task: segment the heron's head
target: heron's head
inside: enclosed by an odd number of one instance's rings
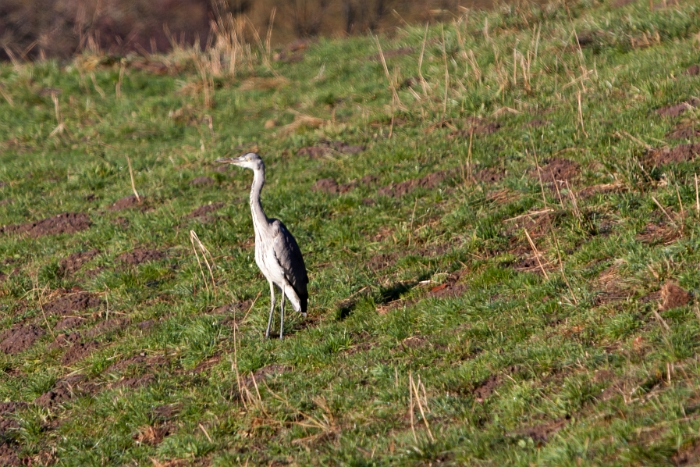
[[[254,153],[247,153],[237,158],[224,158],[216,160],[216,162],[226,164],[231,164],[250,169],[255,170],[259,170],[264,168],[264,164],[262,160],[258,154]]]

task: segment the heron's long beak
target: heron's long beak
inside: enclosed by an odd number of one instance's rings
[[[217,163],[226,164],[230,164],[239,165],[241,161],[240,162],[240,158],[221,158],[214,161]]]

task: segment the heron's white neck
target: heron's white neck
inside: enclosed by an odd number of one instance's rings
[[[265,228],[268,224],[268,220],[262,208],[260,197],[263,186],[265,182],[265,177],[264,168],[252,171],[254,172],[254,178],[250,194],[250,204],[253,221],[256,227],[261,228]]]

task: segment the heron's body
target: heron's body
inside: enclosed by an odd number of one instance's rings
[[[271,298],[271,309],[266,334],[268,338],[271,325],[275,302],[274,287],[277,286],[282,292],[281,307],[280,339],[283,337],[284,303],[285,296],[289,299],[295,311],[300,312],[305,315],[307,310],[308,294],[307,288],[308,278],[303,258],[299,247],[295,239],[280,220],[267,218],[261,206],[260,196],[265,180],[264,164],[257,154],[250,153],[235,159],[223,159],[219,161],[229,163],[254,170],[254,179],[250,194],[250,204],[255,234],[255,261],[259,268],[270,284]]]

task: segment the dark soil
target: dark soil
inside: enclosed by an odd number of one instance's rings
[[[0,465],[4,466],[9,467],[21,466],[22,464],[16,452],[10,444],[4,443],[0,445]]]
[[[210,177],[206,176],[203,176],[195,178],[189,182],[190,185],[195,186],[202,187],[209,186],[215,184],[215,180]]]
[[[689,445],[681,449],[679,449],[677,453],[673,455],[671,459],[674,465],[679,466],[685,466],[698,465],[698,461],[700,461],[700,441],[696,440],[696,441]]]
[[[160,260],[165,257],[165,253],[159,250],[137,249],[130,252],[124,253],[117,258],[117,261],[129,265],[138,265],[147,262]]]
[[[600,194],[618,193],[626,190],[626,187],[624,185],[617,183],[610,184],[602,184],[590,186],[586,187],[579,191],[578,196],[579,197],[584,199],[589,198],[595,195]]]
[[[396,253],[388,253],[386,254],[377,254],[371,257],[367,263],[369,268],[375,271],[383,269],[392,266],[396,263],[397,257]]]
[[[17,411],[26,408],[27,404],[20,402],[0,402],[0,446],[4,440],[8,439],[11,432],[17,430],[20,426],[17,420],[11,416]],[[0,465],[4,466],[2,454],[2,450],[0,447]]]
[[[542,270],[543,267],[546,271],[550,271],[554,269],[554,265],[548,262],[541,252],[540,253],[539,258],[533,254],[521,258],[513,264],[513,269],[519,272],[529,272],[543,275]],[[539,267],[541,262],[542,267]]]
[[[86,322],[85,318],[74,316],[70,316],[72,317],[67,317],[58,322],[54,328],[54,331],[60,331],[73,329],[82,326]]]
[[[657,114],[663,117],[668,117],[672,118],[680,116],[682,114],[692,107],[697,107],[700,103],[700,99],[693,98],[689,100],[675,105],[660,108],[656,110]]]
[[[554,421],[552,421],[526,428],[518,432],[519,435],[531,438],[535,443],[535,445],[539,447],[547,443],[549,437],[566,426],[570,419],[571,418],[567,416]]]
[[[474,178],[478,181],[484,183],[496,183],[501,181],[505,176],[505,170],[501,168],[493,167],[479,170],[474,174]]]
[[[698,128],[694,125],[679,125],[672,131],[667,134],[666,137],[672,139],[694,139],[700,137],[700,128]]]
[[[108,208],[111,211],[118,211],[134,207],[138,207],[145,208],[145,198],[143,197],[137,198],[134,194],[129,196],[125,197],[118,200]]]
[[[223,202],[217,202],[201,206],[193,210],[191,213],[187,215],[187,218],[193,218],[205,216],[220,209],[225,206]]]
[[[546,165],[540,168],[541,178],[543,183],[550,184],[561,181],[570,181],[578,176],[580,172],[579,164],[570,160],[557,158],[547,161]],[[533,175],[534,179],[538,177],[536,170]]]
[[[0,227],[0,233],[9,234],[27,234],[31,237],[35,238],[47,235],[54,235],[68,233],[68,234],[75,233],[88,229],[92,224],[88,215],[84,213],[76,213],[66,212],[53,217],[30,223],[25,224],[11,225]]]
[[[432,173],[424,177],[417,179],[413,179],[383,187],[378,190],[379,196],[401,197],[413,191],[418,188],[434,189],[439,187],[446,181],[453,179],[456,174],[456,170],[446,170]]]
[[[124,360],[118,362],[110,366],[105,372],[108,373],[121,373],[130,368],[131,367],[139,369],[145,368],[153,370],[161,367],[165,365],[169,362],[166,357],[159,355],[148,356],[142,352]]]
[[[685,70],[685,74],[691,76],[696,76],[700,75],[700,64],[694,64],[689,67]]]
[[[356,183],[349,183],[340,185],[332,178],[325,178],[317,181],[312,187],[312,191],[321,191],[326,193],[335,194],[346,193],[350,191],[356,187]]]
[[[52,301],[43,306],[44,312],[51,315],[63,315],[83,311],[91,308],[100,306],[102,304],[102,300],[93,294],[86,292],[80,292],[76,293],[70,293]]]
[[[692,294],[672,282],[666,282],[661,290],[661,299],[662,301],[659,307],[661,311],[666,311],[675,308],[685,306],[692,300]]]
[[[479,383],[475,389],[474,388],[473,394],[477,402],[482,402],[493,394],[500,385],[502,381],[501,375],[491,375],[486,379]]]
[[[0,351],[1,351],[7,354],[14,355],[24,351],[31,347],[36,341],[44,335],[44,330],[37,326],[33,325],[28,325],[26,326],[21,326],[9,332],[9,337],[6,337],[0,344]]]
[[[647,154],[648,161],[654,166],[659,167],[671,163],[679,163],[694,160],[697,155],[700,154],[700,143],[693,144],[687,144],[679,145],[673,148],[667,149],[652,149]]]
[[[102,335],[119,330],[123,329],[129,324],[129,320],[125,318],[119,319],[113,319],[100,321],[100,322],[85,332],[86,338],[95,338]]]
[[[52,351],[61,348],[69,347],[81,340],[81,334],[78,332],[71,332],[73,333],[62,334],[58,335],[53,342],[49,345],[48,349]]]
[[[70,275],[76,272],[85,264],[100,254],[100,250],[94,249],[93,250],[82,252],[76,252],[63,259],[60,263],[60,269],[61,275],[65,276]]]
[[[464,129],[451,132],[447,137],[454,138],[460,138],[469,139],[473,136],[493,134],[501,128],[501,124],[497,122],[490,122],[477,118],[470,118],[466,121],[470,126]]]
[[[99,347],[98,342],[90,341],[92,342],[81,343],[77,343],[72,346],[65,353],[61,359],[61,363],[64,365],[69,365],[73,363],[83,359],[90,355],[93,351]]]
[[[82,385],[86,379],[85,375],[74,375],[57,382],[53,389],[43,394],[34,401],[34,403],[46,408],[52,408],[67,401],[80,394],[90,392],[89,385]]]

